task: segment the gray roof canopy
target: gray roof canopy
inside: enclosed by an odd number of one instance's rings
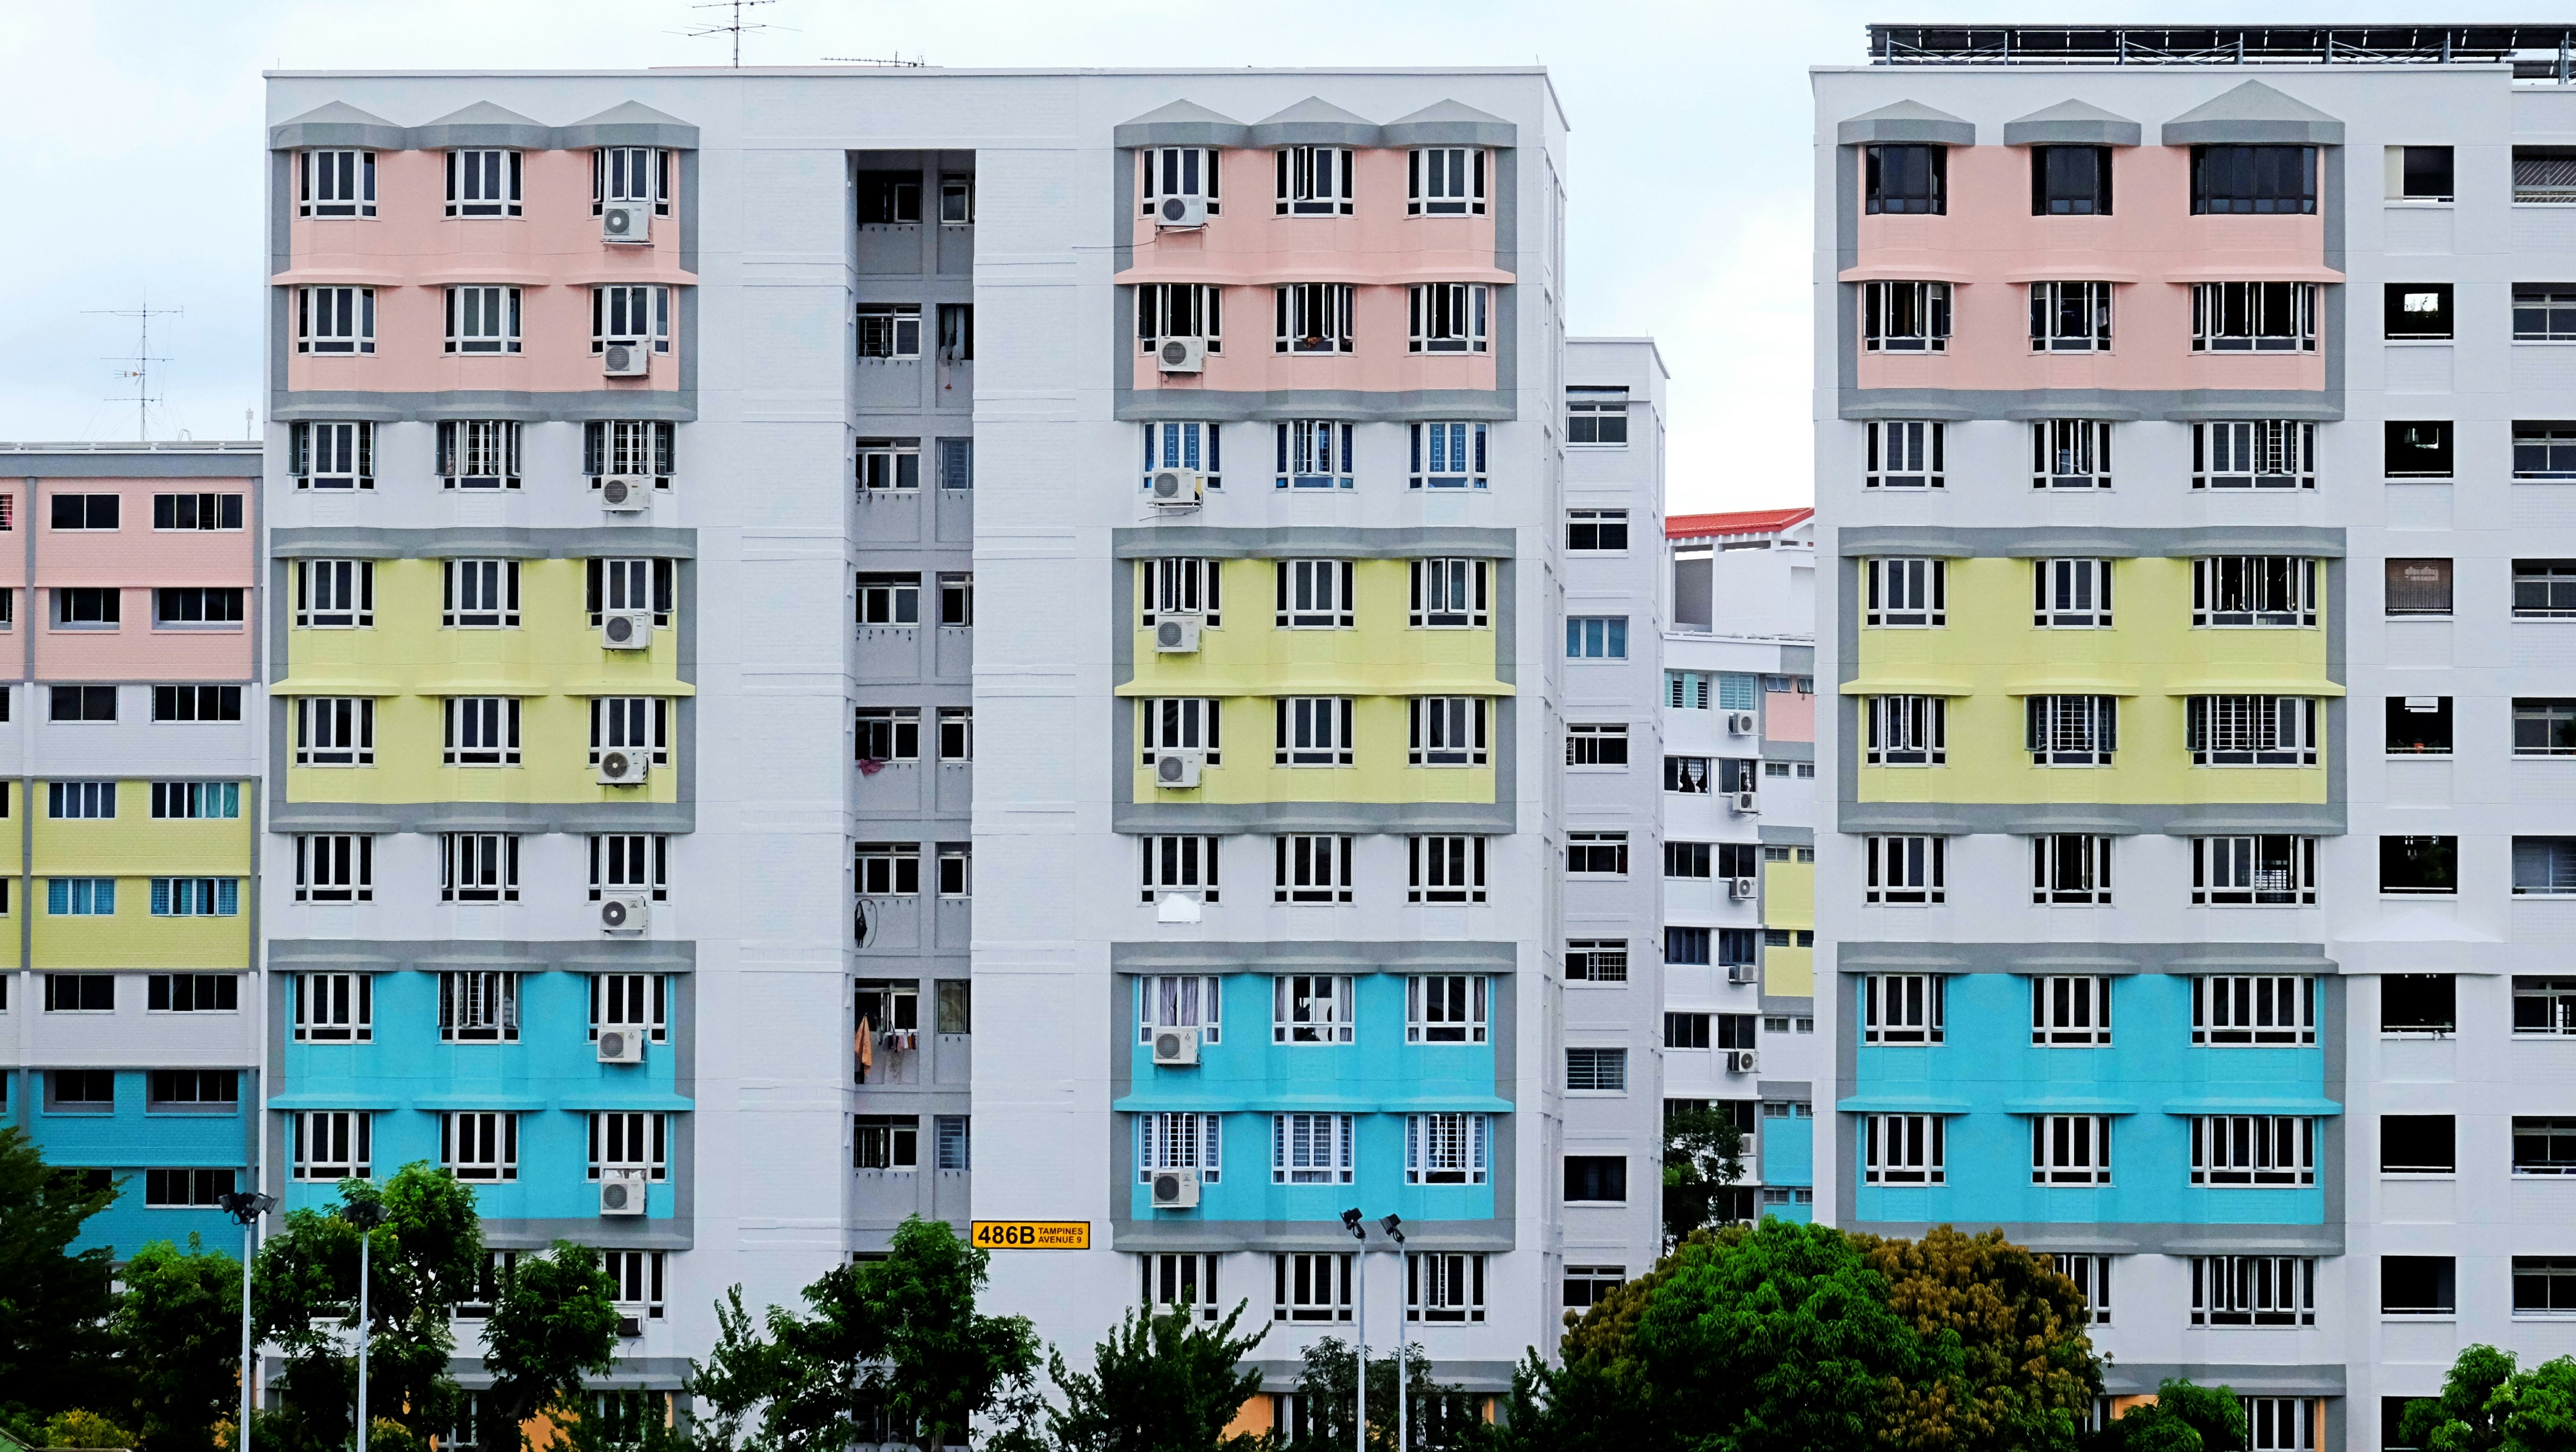
[[[489,102],[478,102],[409,131],[410,149],[439,150],[469,147],[501,147],[534,150],[550,149],[551,128]]]
[[[1115,127],[1114,145],[1118,147],[1165,146],[1239,147],[1247,144],[1250,126],[1187,100],[1177,100]]]
[[[2136,122],[2073,98],[2006,123],[2002,131],[2005,146],[2078,145],[2133,147],[2142,144],[2143,128]]]
[[[1907,99],[1841,122],[1838,127],[1838,144],[1908,143],[1971,146],[1976,142],[1975,126],[1966,120]]]
[[[1432,146],[1471,146],[1509,148],[1517,146],[1517,125],[1454,100],[1443,100],[1386,124],[1382,129],[1383,142],[1391,147]]]
[[[1258,148],[1294,145],[1323,145],[1373,148],[1382,144],[1379,126],[1317,97],[1309,97],[1251,126],[1250,144]]]
[[[386,151],[500,147],[528,150],[579,150],[618,145],[646,145],[685,150],[698,148],[699,128],[631,100],[582,121],[554,128],[489,102],[477,102],[420,126],[403,127],[336,101],[271,127],[271,150],[299,150],[320,147],[355,147]]]
[[[2340,145],[2344,140],[2344,123],[2259,81],[2250,80],[2164,123],[2160,140],[2167,146],[2209,144],[2281,144]]]
[[[1472,146],[1506,148],[1517,146],[1516,124],[1447,98],[1383,126],[1311,96],[1259,122],[1246,124],[1186,100],[1177,100],[1116,126],[1113,141],[1117,147],[1186,146],[1257,148],[1302,145],[1397,148],[1420,146]]]
[[[341,102],[332,102],[272,128],[272,149],[302,149],[318,147],[354,147],[387,150],[404,150],[405,128]]]

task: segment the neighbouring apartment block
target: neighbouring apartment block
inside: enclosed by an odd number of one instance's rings
[[[2576,686],[2561,639],[2576,577],[2576,425],[2567,421],[2568,262],[2576,230],[2576,109],[2564,29],[1977,30],[1874,27],[1870,66],[1816,70],[1818,644],[1819,742],[1836,820],[1820,835],[1817,1000],[1835,1055],[1815,1182],[1819,1217],[1888,1233],[1992,1225],[2052,1255],[2086,1293],[2114,1404],[2176,1374],[2237,1389],[2261,1449],[2396,1446],[2401,1402],[2435,1392],[2459,1349],[2483,1341],[2537,1359],[2563,1351],[2561,1281],[2576,1287],[2565,1173],[2569,982],[2559,961],[2576,839],[2564,773]]]

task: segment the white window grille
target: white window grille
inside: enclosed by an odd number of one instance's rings
[[[2105,695],[2035,695],[2026,698],[2026,747],[2037,766],[2108,766],[2117,747],[2117,698]]]
[[[1354,1116],[1348,1114],[1288,1113],[1272,1115],[1271,1183],[1278,1184],[1351,1184],[1354,1179]]]
[[[2311,558],[2294,556],[2220,556],[2193,560],[2193,625],[2224,627],[2314,627],[2317,622],[2317,561]]]
[[[591,834],[588,839],[589,861],[588,901],[600,901],[608,893],[643,893],[656,902],[668,900],[669,836],[641,833]]]
[[[2194,838],[2194,870],[2192,903],[2203,905],[2314,905],[2316,901],[2316,839],[2282,834]]]
[[[508,420],[449,420],[438,423],[436,467],[445,489],[515,489],[521,487],[521,423]]]
[[[1142,1303],[1152,1312],[1165,1313],[1178,1309],[1187,1309],[1198,1319],[1212,1322],[1220,1319],[1217,1276],[1220,1256],[1212,1253],[1162,1253],[1139,1253]]]
[[[658,697],[596,697],[590,704],[590,743],[588,765],[597,766],[602,751],[614,749],[649,751],[652,764],[667,765],[670,761],[668,721],[671,701]]]
[[[1203,1183],[1218,1183],[1221,1175],[1221,1117],[1215,1114],[1154,1112],[1136,1115],[1138,1183],[1150,1183],[1154,1172],[1165,1170],[1196,1170]]]
[[[1866,727],[1865,764],[1876,766],[1934,766],[1946,763],[1946,699],[1932,696],[1880,696],[1866,698]]]
[[[2315,489],[2317,480],[2315,424],[2309,422],[2284,420],[2241,420],[2195,423],[2194,428],[2193,489]]]
[[[2318,762],[2318,703],[2314,698],[2253,696],[2193,696],[2187,701],[2187,745],[2197,766],[2312,766]]]
[[[921,310],[919,304],[861,304],[856,308],[857,354],[862,359],[917,360],[921,355]]]
[[[1406,1176],[1407,1184],[1485,1184],[1489,1178],[1490,1120],[1488,1115],[1471,1113],[1431,1113],[1406,1116],[1407,1155]]]

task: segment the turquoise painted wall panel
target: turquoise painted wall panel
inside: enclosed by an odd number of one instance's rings
[[[1784,1117],[1764,1117],[1758,1121],[1757,1144],[1760,1163],[1759,1178],[1765,1185],[1810,1186],[1814,1183],[1813,1154],[1815,1120],[1812,1114]]]

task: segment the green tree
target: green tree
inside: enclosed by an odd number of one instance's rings
[[[1294,1427],[1280,1429],[1291,1444],[1336,1448],[1353,1446],[1357,1373],[1353,1345],[1327,1336],[1310,1345],[1303,1354],[1297,1383],[1299,1419]],[[1487,1445],[1486,1431],[1476,1399],[1454,1386],[1441,1385],[1430,1380],[1430,1358],[1420,1345],[1408,1343],[1405,1349],[1408,1388],[1406,1440],[1413,1452],[1440,1452]],[[1368,1444],[1373,1449],[1395,1450],[1397,1369],[1394,1354],[1370,1357],[1367,1372]]]
[[[1889,1307],[1915,1330],[1923,1357],[1920,1369],[1883,1408],[1882,1443],[1919,1452],[1974,1448],[1981,1452],[2074,1452],[2084,1420],[2101,1388],[2099,1362],[2083,1329],[2090,1316],[2080,1290],[2045,1260],[1990,1229],[1972,1238],[1944,1224],[1915,1242],[1855,1234],[1866,1263],[1887,1281]]]
[[[1096,1347],[1092,1372],[1069,1372],[1060,1353],[1049,1354],[1049,1373],[1064,1397],[1064,1409],[1049,1411],[1049,1431],[1063,1452],[1211,1452],[1220,1447],[1249,1447],[1255,1439],[1223,1433],[1242,1405],[1260,1390],[1262,1378],[1258,1370],[1238,1371],[1238,1363],[1266,1336],[1266,1324],[1241,1337],[1235,1331],[1248,1303],[1240,1303],[1219,1322],[1204,1322],[1195,1307],[1179,1306],[1159,1314],[1145,1307],[1129,1311]]]
[[[2512,1353],[2484,1344],[2473,1344],[2459,1353],[2438,1397],[2409,1401],[2400,1427],[2407,1444],[2434,1452],[2496,1452],[2503,1442],[2493,1403],[2499,1391],[2516,1373],[2516,1359]]]
[[[383,1217],[366,1235],[370,1262],[368,1309],[370,1452],[412,1452],[452,1424],[462,1394],[448,1373],[453,1311],[474,1290],[484,1257],[473,1191],[446,1173],[415,1161],[381,1184],[356,1178],[340,1182],[342,1206],[369,1206]],[[280,1414],[260,1419],[284,1452],[330,1452],[351,1441],[355,1370],[353,1347],[342,1336],[357,1334],[359,1230],[340,1214],[307,1209],[288,1213],[284,1228],[263,1245],[251,1271],[255,1330],[284,1351]]]
[[[97,1413],[77,1409],[57,1413],[47,1419],[43,1427],[43,1445],[49,1448],[133,1448],[139,1441],[134,1434]]]
[[[78,1171],[48,1166],[32,1140],[15,1127],[0,1127],[0,1409],[13,1405],[32,1418],[81,1406],[106,1405],[118,1400],[107,1324],[114,1307],[111,1251],[102,1246],[75,1253],[71,1249],[86,1221],[114,1203],[119,1189]]]
[[[207,1250],[193,1233],[185,1252],[169,1241],[150,1241],[134,1253],[123,1268],[124,1293],[111,1324],[119,1355],[133,1375],[134,1420],[144,1452],[205,1452],[216,1426],[236,1415],[239,1384],[241,1264],[233,1255]]]
[[[2187,1380],[2168,1379],[2160,1384],[2155,1402],[2136,1405],[2106,1428],[2102,1441],[2115,1452],[2242,1452],[2248,1445],[2248,1427],[2240,1400],[2230,1387],[2205,1388]]]
[[[1668,1251],[1693,1232],[1713,1223],[1718,1200],[1744,1176],[1742,1132],[1730,1115],[1705,1107],[1668,1113],[1664,1122],[1665,1145],[1662,1164],[1662,1207],[1665,1241]]]
[[[2576,1362],[2562,1356],[2518,1373],[2505,1383],[2493,1403],[2504,1452],[2576,1452]]]
[[[518,1444],[524,1422],[541,1411],[557,1421],[581,1421],[583,1374],[603,1374],[614,1365],[619,1317],[615,1302],[617,1290],[596,1250],[558,1240],[547,1254],[520,1257],[514,1272],[504,1280],[482,1331],[485,1369],[493,1375],[492,1387],[478,1400],[480,1444],[487,1450]]]

